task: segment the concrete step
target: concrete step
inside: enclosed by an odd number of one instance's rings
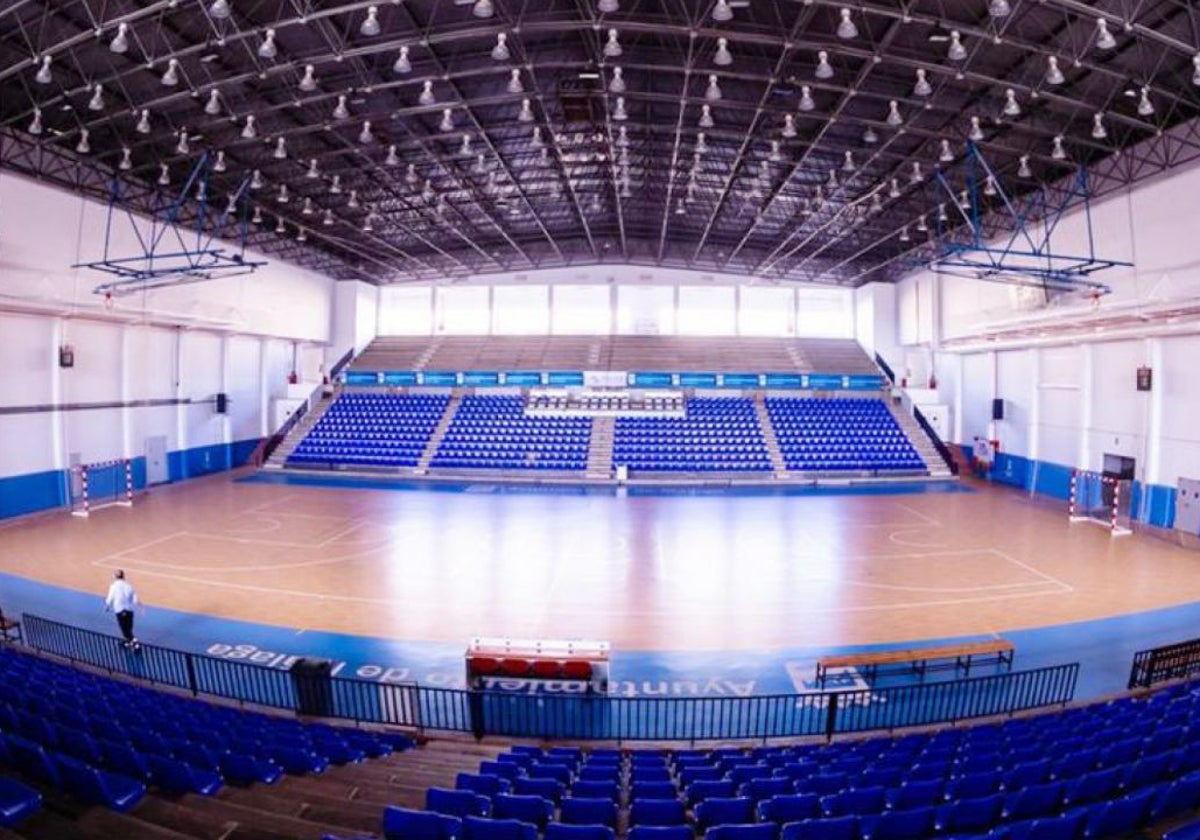
[[[416,473],[422,475],[428,472],[429,466],[447,432],[462,401],[462,394],[457,388],[452,394],[445,411],[434,430],[421,456],[415,469]]]
[[[607,416],[593,418],[586,472],[587,478],[598,479],[606,479],[611,477],[612,473],[613,445],[615,434],[615,418]]]
[[[340,389],[336,389],[331,397],[322,397],[295,426],[263,465],[266,469],[281,469],[285,464],[286,460],[304,438],[326,413],[340,394]]]
[[[761,431],[771,462],[775,478],[780,479],[787,479],[789,475],[770,416],[764,401],[763,395],[759,393],[756,397],[754,403]]]

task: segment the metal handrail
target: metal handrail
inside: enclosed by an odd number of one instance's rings
[[[1129,690],[1137,688],[1148,688],[1158,683],[1190,677],[1200,673],[1200,638],[1136,652],[1133,657],[1128,685]]]

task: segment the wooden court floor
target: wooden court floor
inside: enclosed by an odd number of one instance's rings
[[[1200,553],[1148,535],[1113,539],[1098,526],[1068,523],[1063,504],[1034,503],[1015,490],[984,488],[972,493],[775,496],[618,496],[352,489],[238,482],[225,475],[152,490],[131,509],[111,508],[82,521],[63,512],[0,526],[0,570],[97,595],[97,607],[114,568],[124,568],[148,605],[268,624],[398,639],[460,642],[473,635],[604,638],[621,648],[648,650],[763,650],[810,645],[850,645],[993,633],[1107,617],[1200,600]]]

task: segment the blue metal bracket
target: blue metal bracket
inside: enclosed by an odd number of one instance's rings
[[[1081,166],[1057,200],[1051,201],[1044,186],[1021,199],[1015,199],[1009,195],[975,143],[969,141],[966,164],[966,202],[962,200],[940,167],[935,172],[935,182],[964,221],[962,225],[950,225],[938,217],[935,224],[934,253],[921,263],[940,274],[1043,288],[1048,291],[1109,294],[1111,287],[1090,277],[1096,272],[1133,263],[1101,258],[1096,253],[1092,224],[1087,171]],[[1088,252],[1081,255],[1056,252],[1052,242],[1054,233],[1067,211],[1081,205],[1087,233]],[[989,237],[984,225],[983,188],[990,182],[998,201],[990,213],[1002,215],[1009,223],[1007,233]]]
[[[210,203],[212,167],[206,152],[196,163],[176,197],[157,195],[151,207],[149,220],[137,218],[125,199],[124,186],[120,178],[114,178],[109,193],[102,259],[73,265],[109,274],[115,278],[94,287],[94,293],[112,296],[251,273],[267,263],[245,259],[245,251],[249,230],[249,177],[245,178],[222,213],[213,212]],[[141,251],[128,256],[112,256],[114,222],[123,213]],[[179,222],[192,195],[196,200],[196,218],[186,231]],[[230,249],[213,243],[232,223],[237,247]]]

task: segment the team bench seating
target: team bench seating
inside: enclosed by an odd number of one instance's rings
[[[984,641],[916,648],[880,651],[824,656],[819,659],[816,666],[816,680],[819,687],[824,688],[827,680],[829,669],[852,667],[859,670],[867,681],[872,681],[878,674],[881,666],[897,665],[923,676],[927,670],[950,668],[969,674],[971,666],[981,659],[998,664],[1005,664],[1011,671],[1015,647],[1010,641],[998,638]]]
[[[493,677],[516,679],[562,680],[586,682],[592,691],[607,692],[610,645],[606,642],[542,640],[521,640],[475,637],[466,651],[466,682],[470,688],[482,688],[484,678]]]

